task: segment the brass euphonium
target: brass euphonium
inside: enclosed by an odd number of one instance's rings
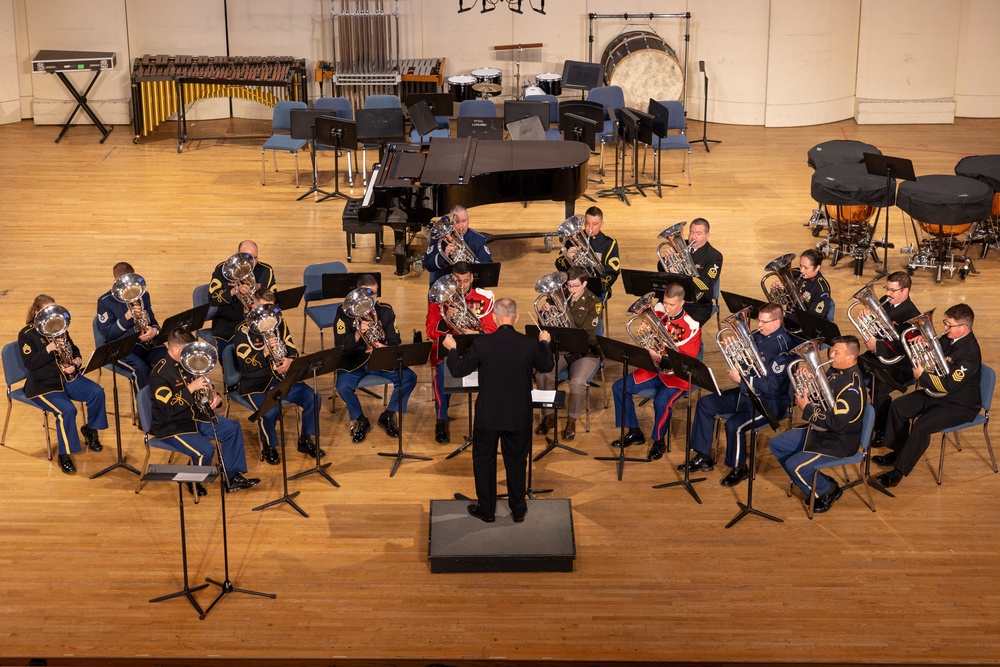
[[[254,307],[246,316],[246,322],[250,331],[261,336],[268,350],[270,363],[275,372],[284,375],[275,369],[287,356],[287,349],[283,339],[281,327],[282,321],[281,310],[275,304],[263,303]]]
[[[697,277],[698,273],[691,255],[691,244],[684,241],[682,234],[687,221],[673,225],[662,232],[657,237],[665,240],[656,247],[660,266],[664,272],[692,277]]]
[[[257,283],[254,271],[256,260],[251,254],[238,252],[225,261],[222,267],[223,277],[237,288],[237,295],[244,304],[244,311],[249,312],[253,307],[253,294],[257,288]],[[246,293],[238,288],[245,285],[248,289]]]
[[[385,333],[378,319],[376,305],[376,293],[368,287],[362,287],[351,291],[345,298],[342,308],[346,314],[354,319],[355,326],[368,347],[375,348],[377,344],[384,345],[386,340]],[[361,326],[362,322],[367,322],[368,326],[364,330]]]
[[[665,328],[654,310],[657,300],[654,292],[649,292],[637,300],[629,307],[628,311],[632,316],[626,323],[626,329],[632,339],[638,346],[655,350],[662,355],[667,348],[678,352],[676,344]]]
[[[215,347],[202,340],[196,340],[184,346],[181,351],[179,362],[185,372],[194,377],[204,377],[209,386],[205,389],[200,389],[193,392],[195,407],[214,423],[219,421],[212,407],[217,393],[208,375],[218,363],[218,353]]]
[[[905,351],[914,367],[919,365],[934,375],[944,376],[950,373],[950,367],[944,355],[933,326],[932,319],[935,308],[908,320],[907,324],[911,325],[902,332],[901,337]],[[924,388],[927,394],[936,397],[944,396],[945,392],[935,392]]]
[[[799,345],[792,349],[792,353],[800,357],[788,364],[787,371],[796,395],[800,397],[804,397],[820,411],[825,412],[831,411],[836,404],[823,367],[833,362],[820,362],[822,338],[815,338]],[[801,365],[803,372],[796,372]]]
[[[777,258],[765,266],[766,273],[761,280],[761,287],[767,299],[780,305],[786,313],[795,310],[806,310],[805,306],[790,267],[791,263],[796,256],[793,252]],[[769,283],[770,278],[776,279]]]
[[[67,332],[71,322],[70,312],[61,306],[53,304],[45,307],[38,311],[33,321],[34,328],[40,334],[55,345],[55,352],[57,364],[66,381],[72,381],[78,377],[81,369],[76,365],[72,346],[69,341]],[[75,369],[68,374],[63,371],[63,366],[71,366]]]
[[[484,330],[480,319],[469,308],[463,295],[459,292],[458,285],[454,277],[449,274],[438,279],[431,287],[428,294],[429,300],[439,306],[442,318],[452,329],[458,332],[469,330],[480,332]]]
[[[863,339],[872,339],[898,343],[901,339],[891,320],[881,306],[873,288],[873,284],[877,278],[867,284],[852,296],[853,301],[849,307],[847,313],[849,319],[859,332]],[[905,355],[901,354],[895,357],[878,357],[884,364],[894,364],[902,359]],[[856,318],[853,312],[859,307],[861,311]]]
[[[726,326],[719,330],[716,336],[717,343],[730,369],[736,370],[745,380],[749,380],[753,377],[766,377],[767,369],[757,348],[749,327],[750,310],[748,306],[724,319]]]
[[[477,263],[477,257],[465,242],[463,237],[454,230],[457,221],[454,216],[446,215],[438,219],[432,226],[430,230],[432,241],[437,241],[437,247],[439,254],[447,260],[449,264],[453,265],[460,262],[471,263]]]
[[[136,332],[141,336],[145,334],[150,325],[150,317],[143,304],[142,298],[147,290],[146,283],[143,277],[134,273],[128,273],[116,279],[111,289],[112,296],[118,301],[127,305],[132,313],[132,317]]]
[[[593,276],[603,275],[603,265],[590,245],[590,238],[584,230],[585,218],[581,215],[576,215],[562,222],[557,229],[556,233],[563,241],[561,252],[570,265],[583,268]],[[570,247],[574,247],[578,250],[571,259],[567,252]]]
[[[567,281],[567,273],[557,271],[544,276],[536,282],[535,290],[539,295],[534,302],[534,308],[541,325],[549,327],[574,328],[575,326],[569,314],[569,305],[567,296],[564,290],[564,286]],[[547,299],[551,303],[551,307],[547,310],[542,307]]]

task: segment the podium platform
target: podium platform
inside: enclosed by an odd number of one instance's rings
[[[485,523],[467,514],[468,500],[430,500],[429,558],[432,572],[571,572],[576,555],[571,503],[569,499],[528,500],[528,515],[523,523],[515,524],[505,503],[498,503],[495,523]]]

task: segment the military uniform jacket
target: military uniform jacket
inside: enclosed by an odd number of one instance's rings
[[[927,370],[917,380],[918,387],[939,393],[946,393],[939,400],[969,408],[979,409],[983,405],[980,390],[981,368],[982,363],[980,347],[974,333],[970,333],[957,340],[950,340],[945,333],[938,339],[951,373],[945,375],[936,375]]]
[[[165,438],[177,435],[196,433],[198,429],[196,421],[207,421],[194,406],[194,398],[188,389],[179,365],[171,357],[158,361],[150,376],[149,388],[152,399],[152,421],[151,428],[154,435],[159,438]]]
[[[600,277],[603,293],[609,293],[611,287],[616,281],[620,273],[620,267],[619,248],[615,239],[601,232],[590,238],[590,246],[603,265],[603,272]],[[556,268],[561,271],[568,271],[572,266],[564,256],[560,255],[555,262]],[[571,247],[568,242],[565,247]]]
[[[790,352],[798,341],[792,338],[782,326],[767,337],[756,330],[752,335],[756,346],[762,357],[767,373],[764,377],[752,379],[753,389],[775,416],[780,418],[786,411],[790,395],[790,382],[787,372],[787,365],[797,356]],[[742,380],[740,385],[741,393],[747,393],[747,380]]]
[[[464,298],[469,308],[479,319],[482,325],[484,333],[492,333],[498,329],[493,312],[494,296],[492,291],[474,287]],[[444,355],[439,356],[439,341],[446,335],[450,333],[454,334],[459,332],[453,331],[441,315],[441,309],[439,305],[429,301],[425,327],[427,336],[433,343],[431,359],[433,365],[444,359]]]
[[[429,283],[433,284],[437,279],[444,275],[451,266],[447,259],[438,252],[438,240],[432,240],[425,253],[423,263],[425,268],[430,272]],[[489,263],[494,261],[488,248],[486,236],[468,227],[462,238],[476,258],[476,263]]]
[[[134,320],[126,317],[130,309],[128,305],[119,301],[108,291],[99,297],[97,304],[97,320],[98,328],[106,341],[112,341],[136,332]],[[149,315],[150,326],[160,328],[152,309],[149,293],[147,292],[142,295],[141,299],[145,312]]]
[[[825,318],[832,302],[830,285],[820,272],[812,279],[802,278],[798,269],[793,272],[806,312]]]
[[[356,339],[355,334],[357,330],[355,319],[347,315],[341,307],[337,314],[335,325],[335,345],[343,348],[339,364],[340,368],[351,371],[356,370],[363,366],[368,360],[367,346],[363,338]],[[375,308],[378,320],[385,335],[385,346],[396,346],[401,344],[401,337],[399,333],[393,308],[388,304],[376,302]]]
[[[248,326],[245,322],[239,325],[233,338],[234,350],[241,374],[239,385],[239,392],[243,395],[265,391],[272,380],[282,378],[274,372],[269,357],[265,355],[265,344],[263,336],[250,331]],[[279,334],[286,348],[286,357],[293,358],[299,356],[292,340],[286,321],[282,318]]]
[[[596,355],[600,353],[595,333],[600,321],[603,304],[600,299],[588,290],[584,290],[582,296],[574,302],[568,303],[568,311],[575,327],[583,329],[587,332],[590,349],[589,355]]]
[[[803,450],[835,457],[846,457],[854,455],[859,449],[863,410],[866,402],[865,391],[859,367],[855,365],[847,369],[841,370],[829,367],[827,371],[827,378],[835,403],[831,410],[823,411],[810,403],[803,412],[803,418],[811,427]]]
[[[64,390],[64,377],[56,359],[56,352],[48,352],[45,348],[49,344],[49,340],[43,336],[31,325],[27,325],[19,332],[18,343],[21,353],[23,362],[28,371],[26,382],[24,387],[25,395],[29,398],[52,392]],[[67,339],[73,351],[74,358],[82,358],[79,349],[66,332]]]
[[[656,304],[654,310],[667,332],[672,338],[680,353],[693,358],[697,358],[701,345],[701,332],[699,323],[683,310],[676,317],[669,317],[661,304]],[[672,371],[658,374],[664,385],[687,390],[690,386],[688,382],[675,375]],[[638,384],[654,377],[653,373],[644,369],[637,369],[634,373],[634,379]],[[661,365],[669,363],[669,359],[664,355]]]
[[[708,242],[702,247],[692,251],[691,256],[698,274],[699,275],[692,280],[700,296],[695,300],[699,303],[710,303],[716,284],[720,277],[723,260],[723,255]]]
[[[222,269],[224,261],[216,266],[210,284],[210,304],[218,308],[212,323],[212,333],[214,337],[226,341],[232,340],[237,327],[246,318],[242,302],[238,296],[232,294],[232,289],[227,279],[223,276]],[[265,263],[258,261],[254,268],[254,275],[258,284],[262,287],[272,291],[275,287],[275,281],[272,267]]]
[[[896,331],[901,334],[904,329],[909,327],[907,320],[919,316],[920,312],[909,298],[896,305],[891,304],[888,300],[888,296],[883,296],[880,300],[881,306],[892,322]],[[891,358],[896,356],[903,355],[902,359],[891,366],[895,367],[900,366],[907,370],[911,367],[901,342],[879,340],[876,340],[875,354],[880,357]]]

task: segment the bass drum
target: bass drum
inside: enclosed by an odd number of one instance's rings
[[[684,94],[684,73],[673,49],[654,33],[645,31],[624,32],[611,41],[605,49],[601,60],[604,70],[604,84],[622,87],[626,107],[642,110],[648,109],[648,100],[681,100]]]

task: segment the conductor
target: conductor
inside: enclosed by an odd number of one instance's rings
[[[518,320],[515,300],[503,297],[495,303],[494,314],[499,328],[495,333],[477,337],[462,357],[457,353],[455,341],[449,333],[441,343],[448,350],[447,363],[452,375],[460,378],[479,370],[479,393],[477,397],[473,435],[473,466],[478,503],[467,506],[470,515],[487,523],[495,521],[497,444],[499,439],[507,477],[508,502],[514,522],[521,523],[527,514],[526,491],[526,470],[532,435],[532,409],[531,405],[532,369],[545,373],[553,370],[554,358],[549,348],[550,335],[542,330],[536,341],[516,331],[513,326]]]

